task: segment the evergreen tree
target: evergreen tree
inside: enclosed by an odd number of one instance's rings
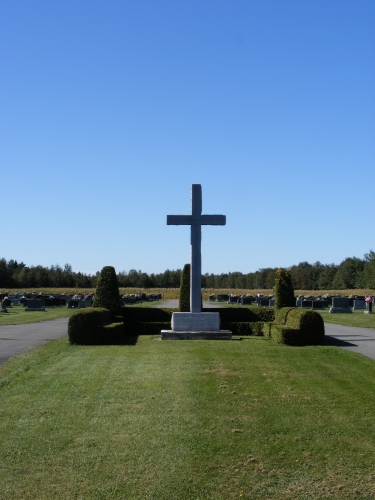
[[[290,270],[281,268],[276,271],[276,276],[274,289],[275,295],[275,309],[279,309],[283,307],[295,307],[296,303]]]
[[[121,307],[119,293],[118,284],[116,274],[114,267],[110,266],[105,266],[102,270],[98,277],[93,307],[100,307],[108,309],[112,311],[116,311]]]
[[[190,264],[185,264],[181,276],[180,285],[179,308],[179,312],[190,312]]]

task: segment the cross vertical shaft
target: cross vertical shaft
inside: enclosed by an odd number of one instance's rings
[[[201,225],[198,221],[201,216],[202,206],[202,194],[201,185],[197,184],[193,184],[191,190],[191,214],[196,220],[192,221],[191,228],[191,255],[190,278],[191,282],[190,293],[190,312],[201,312]]]

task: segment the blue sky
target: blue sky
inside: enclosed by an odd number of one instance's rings
[[[109,264],[119,271],[135,269],[150,273],[180,268],[190,260],[189,227],[166,226],[166,214],[189,214],[191,183],[203,184],[203,213],[227,215],[226,227],[203,227],[202,273],[251,272],[267,267],[286,267],[304,261],[336,264],[351,256],[361,257],[374,246],[375,60],[375,1],[289,0],[229,1],[189,0],[121,0],[0,0],[1,77],[0,81],[1,257],[43,266],[70,263],[75,271],[94,273]]]

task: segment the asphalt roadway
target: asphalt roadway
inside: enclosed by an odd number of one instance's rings
[[[375,329],[343,326],[341,325],[329,323],[325,323],[325,332],[326,336],[325,341],[325,345],[334,345],[339,347],[345,349],[362,354],[370,358],[375,359]]]
[[[45,344],[49,341],[67,336],[67,328],[69,318],[60,318],[55,320],[19,325],[12,325],[0,326],[0,363],[2,363],[14,355],[23,353]]]
[[[0,326],[0,364],[13,356],[43,345],[52,340],[67,336],[67,327],[69,318],[61,318],[56,320],[20,325]],[[370,358],[375,359],[375,329],[353,327],[349,327],[335,324],[325,323],[326,345],[333,345],[362,354]],[[176,307],[175,301],[165,301],[158,307]]]

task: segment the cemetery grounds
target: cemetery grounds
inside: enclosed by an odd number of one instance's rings
[[[288,347],[261,337],[251,337],[230,341],[160,341],[148,336],[130,338],[126,346],[70,346],[66,337],[15,357],[0,366],[0,499],[123,499],[182,500],[272,499],[375,498],[375,361],[360,355],[331,346]]]

